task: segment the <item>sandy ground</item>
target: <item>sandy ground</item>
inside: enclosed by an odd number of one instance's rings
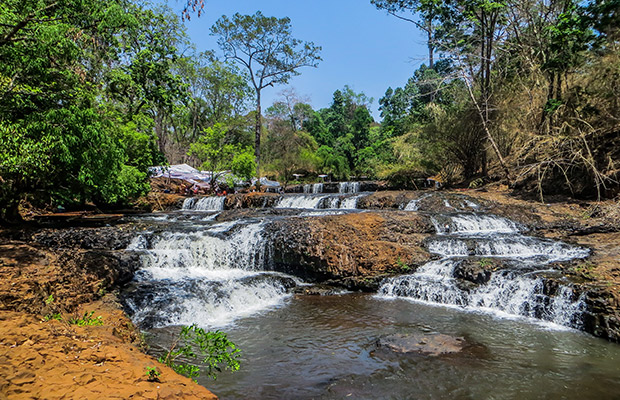
[[[179,375],[142,352],[132,341],[136,335],[130,322],[113,302],[100,301],[82,306],[79,313],[94,311],[93,317],[101,316],[104,324],[100,326],[88,326],[82,327],[55,320],[45,321],[35,315],[6,311],[0,312],[0,399],[217,399],[212,393],[187,378]],[[150,382],[147,378],[147,367],[156,367],[161,373],[159,382]]]

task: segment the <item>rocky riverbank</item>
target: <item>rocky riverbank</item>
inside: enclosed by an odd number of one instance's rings
[[[0,398],[36,398],[44,393],[54,398],[93,398],[215,398],[210,392],[159,364],[140,350],[140,336],[121,310],[115,292],[131,280],[139,264],[136,253],[123,251],[135,236],[152,228],[149,221],[135,220],[115,221],[111,226],[50,228],[36,227],[0,231],[0,318],[3,328],[0,334]],[[263,228],[268,240],[267,254],[270,268],[291,274],[321,285],[316,291],[305,286],[303,293],[326,294],[333,287],[375,292],[383,278],[412,272],[433,257],[427,250],[426,241],[436,232],[430,213],[485,212],[508,218],[520,224],[530,235],[559,240],[591,249],[590,258],[554,264],[555,273],[546,278],[546,290],[552,294],[559,282],[569,282],[578,292],[586,294],[587,312],[583,330],[618,343],[620,336],[620,206],[612,201],[601,203],[562,200],[551,203],[533,202],[515,197],[504,187],[487,191],[441,192],[382,192],[360,195],[357,207],[367,211],[333,215],[303,216],[293,210],[273,208],[282,196],[275,194],[241,194],[227,196],[223,210],[214,218],[222,223],[243,217],[270,220]],[[488,262],[462,262],[455,270],[455,278],[472,287],[486,283],[491,272],[505,267],[499,259]],[[102,317],[103,326],[75,326],[65,321],[91,312]],[[158,367],[162,373],[160,382],[148,382],[146,367]],[[180,205],[182,197],[171,195],[163,209]],[[63,321],[54,319],[60,313]]]

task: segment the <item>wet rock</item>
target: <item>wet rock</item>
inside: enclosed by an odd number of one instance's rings
[[[587,310],[584,314],[583,321],[584,325],[583,327],[585,331],[597,336],[616,342],[620,342],[620,311],[619,313],[620,306],[615,296],[617,293],[612,293],[606,288],[592,288],[590,287],[586,297]]]
[[[465,347],[465,339],[461,337],[456,337],[440,334],[408,333],[410,334],[395,334],[382,337],[376,340],[377,349],[399,354],[416,354],[434,356],[461,352]]]
[[[342,289],[338,287],[322,284],[318,284],[320,285],[301,286],[295,287],[295,294],[309,295],[322,296],[334,295],[342,293]]]
[[[454,270],[454,276],[455,278],[464,280],[478,285],[487,283],[490,279],[493,270],[497,269],[499,264],[498,260],[482,259],[466,259],[459,263]]]
[[[405,269],[412,270],[431,257],[422,246],[422,241],[433,230],[428,217],[410,213],[359,213],[308,218],[288,219],[271,223],[265,229],[267,235],[270,239],[270,251],[273,269],[294,275],[311,282],[323,282],[330,281],[348,288],[363,288],[367,290],[379,286],[375,277],[390,274],[402,273]]]
[[[107,227],[91,228],[44,229],[32,235],[32,239],[35,243],[53,249],[66,248],[118,250],[126,248],[135,234],[135,226],[127,224]]]

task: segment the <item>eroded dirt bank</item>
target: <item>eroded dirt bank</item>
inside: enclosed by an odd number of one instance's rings
[[[105,293],[133,277],[132,263],[119,252],[112,250],[98,250],[97,236],[111,249],[122,245],[122,236],[97,234],[95,229],[84,236],[91,249],[67,247],[67,243],[48,243],[58,250],[54,252],[41,249],[41,242],[46,243],[45,233],[40,233],[31,245],[24,241],[4,240],[0,248],[0,399],[217,399],[211,392],[169,369],[141,351],[141,337],[116,301],[113,293]],[[92,312],[92,318],[101,317],[102,326],[79,326],[66,322],[72,318],[79,318]],[[150,382],[147,378],[147,367],[156,367],[161,373],[159,382]],[[44,319],[60,315],[63,320]]]

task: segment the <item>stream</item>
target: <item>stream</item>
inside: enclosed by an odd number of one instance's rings
[[[377,399],[504,398],[536,399],[542,398],[612,399],[620,392],[620,347],[580,332],[586,306],[583,297],[573,292],[570,283],[548,284],[546,278],[557,275],[552,263],[587,258],[590,250],[530,235],[525,227],[507,219],[486,213],[468,199],[459,206],[446,201],[446,212],[428,214],[436,232],[425,240],[425,246],[434,258],[411,273],[385,279],[375,295],[341,291],[325,296],[295,295],[295,289],[309,285],[300,279],[274,270],[270,242],[263,228],[275,220],[358,212],[359,185],[345,183],[336,194],[322,193],[322,186],[308,186],[302,194],[284,195],[273,207],[284,212],[218,222],[217,217],[224,207],[224,198],[186,199],[181,211],[137,217],[149,223],[149,229],[135,238],[127,250],[141,255],[141,267],[122,297],[131,318],[144,332],[154,355],[162,354],[175,339],[182,325],[196,324],[207,329],[223,329],[242,350],[242,367],[237,373],[222,372],[216,381],[199,377],[199,381],[223,399],[326,399],[351,398]],[[478,285],[465,284],[458,278],[467,264],[482,265],[494,261],[502,262],[502,269],[478,272]],[[424,196],[400,206],[402,210],[424,213]]]

